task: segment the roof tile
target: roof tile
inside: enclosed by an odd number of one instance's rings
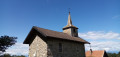
[[[38,32],[42,32],[44,35],[57,38],[69,40],[80,42],[86,43],[90,43],[86,41],[79,37],[74,37],[62,32],[59,32],[46,29],[42,28],[41,28],[34,26],[33,28],[37,30]]]
[[[92,51],[92,53],[91,55],[91,51],[87,51],[86,53],[86,57],[103,57],[105,51],[103,50],[95,50],[97,51]]]

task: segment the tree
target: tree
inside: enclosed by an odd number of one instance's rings
[[[11,57],[11,55],[9,54],[5,54],[0,57]]]
[[[120,56],[120,51],[118,53]]]
[[[27,56],[21,55],[16,55],[4,54],[5,55],[1,55],[0,57],[25,57]]]
[[[117,53],[119,54],[115,53],[107,53],[108,55],[108,57],[120,57],[120,52]]]
[[[16,42],[17,37],[13,37],[5,36],[1,36],[0,39],[0,50],[2,53],[6,51],[6,48],[7,50],[9,46],[10,47],[16,43],[17,41]]]
[[[117,55],[117,57],[120,57],[120,50]]]

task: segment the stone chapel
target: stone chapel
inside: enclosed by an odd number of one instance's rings
[[[85,48],[84,44],[91,44],[78,36],[78,28],[72,24],[72,22],[70,12],[69,13],[68,20],[68,24],[63,28],[63,32],[59,32],[47,29],[42,28],[35,26],[33,26],[31,30],[27,36],[23,43],[25,44],[29,44],[29,57],[85,57]]]

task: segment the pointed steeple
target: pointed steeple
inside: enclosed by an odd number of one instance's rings
[[[70,12],[69,13],[68,18],[68,22],[66,26],[63,28],[63,32],[75,37],[78,37],[78,31],[77,30],[78,28],[73,25],[72,26],[72,22]]]
[[[73,27],[78,29],[76,26],[72,25],[72,22],[70,13],[69,11],[68,19],[68,23],[67,24],[63,29],[63,30],[70,27]]]
[[[68,26],[72,26],[72,22],[70,13],[69,11],[68,22],[67,26],[68,24]]]

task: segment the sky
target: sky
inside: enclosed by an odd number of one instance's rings
[[[28,34],[33,26],[37,26],[43,28],[61,32],[63,31],[62,28],[67,24],[69,8],[70,8],[71,16],[73,24],[74,25],[79,28],[79,30],[78,32],[80,37],[90,42],[93,50],[105,50],[108,52],[116,52],[120,51],[120,30],[120,6],[120,0],[0,0],[0,36],[6,35],[16,37],[18,37],[16,45],[13,46],[9,48],[5,53],[16,54],[28,55],[28,49],[29,49],[28,45],[22,44]],[[86,47],[86,51],[90,49],[89,47],[90,46],[86,44],[85,47]]]

